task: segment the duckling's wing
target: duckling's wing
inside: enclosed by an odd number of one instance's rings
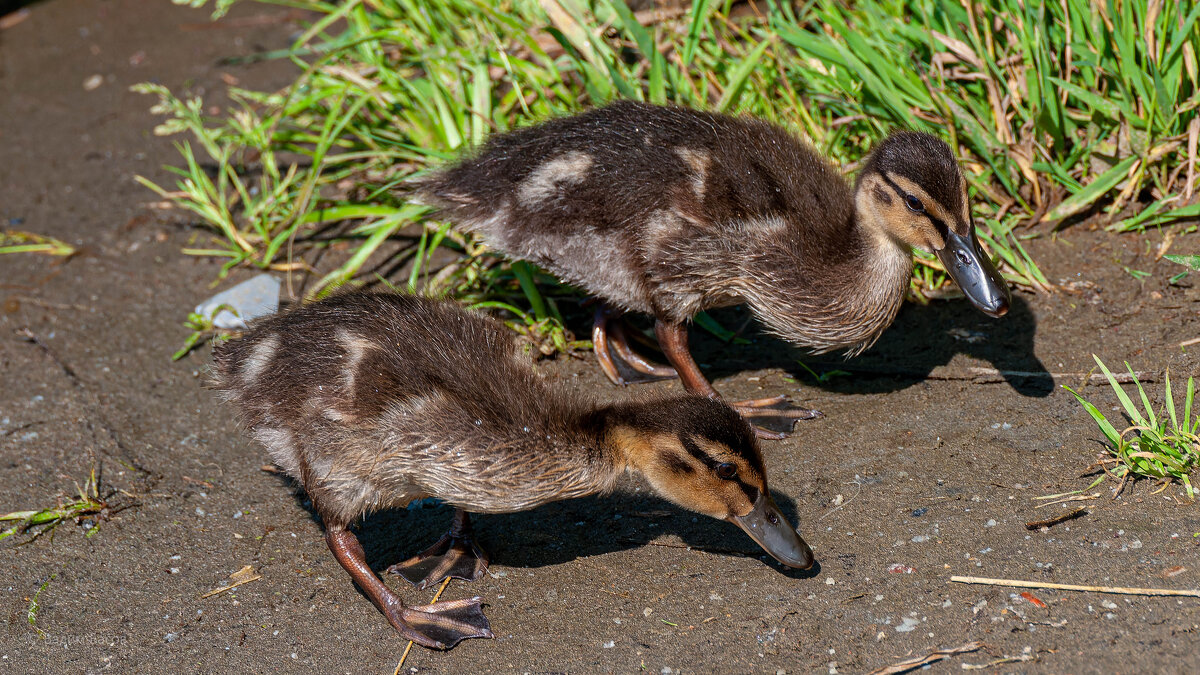
[[[417,188],[422,199],[439,207],[442,214],[466,229],[480,234],[491,247],[530,261],[624,309],[649,312],[655,307],[645,275],[646,227],[661,229],[667,222],[662,215],[676,211],[679,191],[691,195],[687,159],[677,151],[683,138],[702,139],[713,136],[713,127],[702,113],[624,101],[573,117],[563,118],[492,138],[478,153],[421,182]]]
[[[626,310],[689,316],[713,294],[711,273],[734,263],[742,240],[773,237],[794,230],[797,222],[839,228],[850,222],[852,202],[848,184],[831,164],[786,131],[767,123],[673,107],[624,102],[491,138],[477,153],[417,184],[421,198],[466,229],[478,233],[494,248],[530,261]]]

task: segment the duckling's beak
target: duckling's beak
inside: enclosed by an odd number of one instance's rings
[[[814,559],[812,550],[790,525],[770,496],[763,490],[749,513],[742,516],[731,516],[727,519],[740,527],[768,553],[780,562],[792,568],[807,569],[813,565]]]
[[[947,232],[945,247],[935,252],[950,276],[960,288],[971,303],[986,314],[993,317],[1003,316],[1008,310],[1011,300],[1009,288],[997,269],[982,249],[972,225],[967,236],[961,236],[951,230]]]

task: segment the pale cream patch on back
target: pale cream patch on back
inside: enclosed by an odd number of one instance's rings
[[[647,246],[647,250],[659,249],[674,236],[679,234],[684,227],[684,223],[677,213],[668,209],[660,209],[650,214],[645,221],[644,232],[645,239],[651,246]]]
[[[692,173],[691,180],[692,189],[698,200],[704,200],[708,170],[711,163],[711,156],[706,151],[694,149],[683,146],[674,148],[675,152],[688,167]]]
[[[767,216],[769,217],[749,218],[737,222],[738,229],[747,234],[773,234],[785,232],[789,224],[783,219],[776,216]]]
[[[367,351],[375,347],[373,343],[344,329],[337,329],[336,338],[345,351],[345,357],[343,377],[346,391],[352,393],[354,388],[358,368]]]
[[[572,151],[546,162],[534,170],[518,187],[518,199],[524,205],[531,208],[555,195],[563,186],[577,184],[585,180],[593,162],[592,155],[579,151]]]
[[[249,385],[258,380],[272,360],[279,345],[279,335],[271,334],[261,340],[252,347],[250,353],[243,363],[240,372],[240,377],[245,384]]]
[[[349,422],[353,421],[353,417],[342,412],[334,408],[326,408],[322,410],[322,415],[327,419],[334,422]]]

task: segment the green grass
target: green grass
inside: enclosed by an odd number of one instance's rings
[[[1168,281],[1173,284],[1178,283],[1188,276],[1191,271],[1200,270],[1200,255],[1164,255],[1163,258],[1184,266],[1189,269],[1172,276]]]
[[[39,599],[42,594],[56,577],[58,573],[54,573],[44,582],[39,587],[30,600],[30,603],[26,613],[26,618],[28,625],[34,629],[39,637],[43,639],[47,636],[36,624],[37,613],[40,607]]]
[[[73,256],[77,251],[73,246],[62,241],[45,235],[9,229],[0,230],[0,254],[21,253],[39,253],[67,257]]]
[[[1151,478],[1160,480],[1164,487],[1172,481],[1182,482],[1190,499],[1194,499],[1194,490],[1189,476],[1200,464],[1200,411],[1193,417],[1194,379],[1188,378],[1182,416],[1178,417],[1168,372],[1165,377],[1165,411],[1156,414],[1143,387],[1127,363],[1127,367],[1138,393],[1142,408],[1136,406],[1101,360],[1093,354],[1097,364],[1104,374],[1130,422],[1123,430],[1119,431],[1098,408],[1069,387],[1063,387],[1071,392],[1096,423],[1106,438],[1111,456],[1099,462],[1106,474],[1120,480],[1114,496],[1133,478]]]
[[[77,496],[65,500],[60,499],[56,506],[34,510],[16,511],[0,515],[0,523],[9,522],[14,524],[0,531],[0,540],[32,530],[37,530],[25,543],[30,543],[45,534],[52,534],[61,523],[67,520],[78,522],[89,516],[96,516],[84,536],[89,538],[99,531],[100,522],[127,506],[115,507],[100,497],[98,480],[94,468],[82,487],[76,486]]]
[[[411,290],[524,308],[520,326],[558,319],[551,307],[573,293],[536,271],[509,265],[402,199],[394,188],[414,174],[436,167],[492,134],[622,97],[760,116],[788,127],[851,170],[888,131],[902,127],[939,133],[957,150],[975,196],[980,234],[1011,283],[1031,289],[1050,286],[1022,243],[1046,231],[1040,224],[1100,214],[1114,230],[1179,227],[1200,214],[1186,189],[1189,124],[1200,130],[1196,59],[1200,41],[1200,5],[1079,0],[1042,4],[1011,0],[991,0],[963,5],[923,0],[842,3],[829,0],[756,6],[765,13],[730,17],[731,3],[700,0],[675,15],[634,15],[621,0],[521,0],[498,4],[477,0],[422,3],[415,0],[274,0],[275,4],[311,9],[316,18],[288,50],[261,56],[292,59],[298,72],[294,85],[275,93],[231,88],[232,107],[211,118],[203,101],[145,83],[136,90],[159,97],[160,135],[191,134],[177,145],[182,157],[174,187],[140,181],[189,212],[212,233],[186,253],[226,259],[222,274],[236,266],[310,271],[318,277],[311,294],[364,278],[368,263],[386,255],[410,266],[408,279],[392,281]],[[917,300],[941,295],[947,279],[936,258],[919,256],[910,294]],[[322,264],[321,251],[348,246],[336,264]],[[431,265],[438,249],[451,253],[454,261]],[[1127,218],[1131,203],[1151,206]]]

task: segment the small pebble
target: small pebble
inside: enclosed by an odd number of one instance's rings
[[[177,640],[179,636],[175,633],[167,633],[164,638],[165,641],[169,643],[173,642]]]
[[[604,643],[603,642],[602,648],[606,649],[610,649],[615,647],[615,642],[610,640]]]
[[[94,74],[84,80],[83,85],[82,85],[85,91],[92,91],[100,87],[103,83],[103,76],[99,74]]]
[[[985,527],[991,528],[997,525],[997,521],[993,519],[989,519],[985,524]]]
[[[928,512],[928,507],[921,507],[912,511],[912,516],[917,517],[922,516]]]

